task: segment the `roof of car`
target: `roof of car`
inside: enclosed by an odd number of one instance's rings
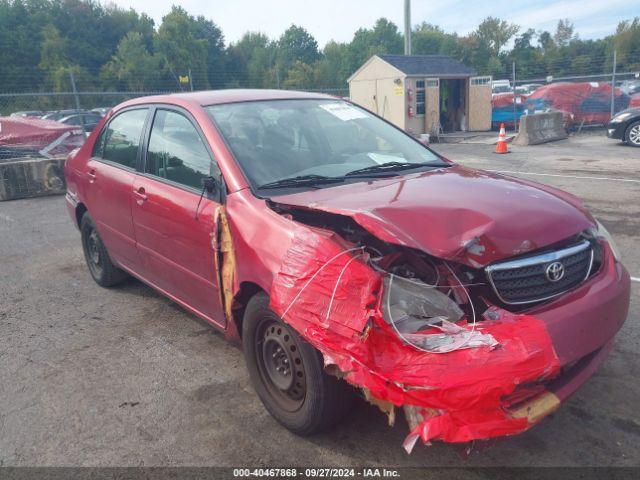
[[[176,100],[185,101],[189,103],[204,106],[226,103],[231,103],[247,101],[273,100],[282,99],[335,99],[336,97],[320,93],[295,91],[291,90],[246,89],[227,89],[225,90],[214,90],[178,93],[142,97],[126,102],[127,105],[147,103],[163,103],[167,102],[171,103]]]

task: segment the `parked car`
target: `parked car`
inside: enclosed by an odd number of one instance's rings
[[[103,117],[107,114],[110,109],[109,107],[98,107],[100,108],[95,108],[90,111],[94,113],[95,113]]]
[[[299,435],[311,434],[335,424],[350,410],[355,387],[390,416],[401,405],[411,426],[405,447],[410,449],[417,439],[462,442],[523,432],[551,412],[593,374],[612,348],[613,338],[627,317],[631,282],[609,233],[574,196],[549,186],[462,166],[444,158],[393,125],[354,104],[327,95],[287,91],[225,90],[154,96],[131,100],[114,108],[65,165],[67,210],[79,230],[88,270],[98,285],[112,288],[131,274],[242,344],[251,381],[267,410],[283,425]]]
[[[44,113],[43,111],[17,111],[19,112],[14,112],[9,115],[12,117],[22,117],[33,118],[37,118],[41,117]]]
[[[620,83],[620,89],[626,94],[630,96],[640,93],[640,80],[626,80]]]
[[[492,88],[492,94],[494,95],[503,93],[512,92],[513,90],[511,84],[509,80],[495,80],[491,82]]]
[[[67,117],[74,114],[85,113],[85,110],[71,109],[62,110],[49,111],[40,118],[47,120],[59,121],[63,118]]]
[[[618,113],[611,119],[607,125],[607,136],[610,138],[622,140],[629,145],[636,147],[640,147],[640,108],[629,108]]]
[[[527,95],[531,94],[532,93],[539,88],[543,86],[542,84],[532,83],[530,84],[524,84],[516,87],[516,93]]]
[[[84,132],[80,129],[58,123],[37,118],[11,117],[0,117],[0,159],[12,159],[24,157],[46,157],[63,156],[80,147],[86,139]]]
[[[60,122],[64,124],[71,125],[77,125],[83,127],[86,132],[92,132],[98,124],[102,118],[100,115],[93,113],[77,113],[62,118],[58,120]]]
[[[528,96],[526,102],[526,108],[530,111],[543,111],[548,109],[562,112],[565,126],[568,129],[582,125],[606,125],[610,118],[612,91],[610,84],[595,82],[558,82],[544,85]],[[627,108],[630,98],[617,88],[613,90],[614,109],[618,111]]]

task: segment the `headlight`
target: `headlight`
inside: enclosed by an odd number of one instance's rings
[[[596,238],[602,239],[608,243],[616,261],[621,262],[621,256],[619,251],[611,235],[608,231],[600,222],[596,220],[597,228],[593,230],[593,233]]]
[[[383,319],[388,323],[403,342],[427,353],[446,353],[465,348],[472,348],[482,346],[494,347],[498,343],[491,335],[475,329],[475,310],[473,317],[474,327],[466,328],[455,323],[463,317],[464,313],[456,303],[447,295],[439,291],[435,285],[428,285],[416,279],[409,279],[390,274],[384,276],[384,295],[382,305]]]
[[[613,117],[611,120],[611,123],[618,123],[623,121],[630,117],[633,114],[630,112],[625,112],[627,113],[622,113]]]

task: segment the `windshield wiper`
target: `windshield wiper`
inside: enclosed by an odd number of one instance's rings
[[[266,189],[303,186],[312,186],[330,183],[336,183],[345,181],[343,177],[331,177],[313,174],[307,174],[309,175],[304,175],[286,178],[271,182],[258,186],[258,189]]]
[[[437,162],[419,162],[421,163],[405,162],[391,161],[385,163],[369,166],[351,171],[345,174],[345,176],[357,176],[371,173],[375,174],[376,173],[393,172],[424,167],[446,167],[448,164]]]

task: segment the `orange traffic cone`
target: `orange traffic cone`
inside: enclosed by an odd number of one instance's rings
[[[495,153],[501,154],[508,153],[509,153],[508,146],[507,147],[505,128],[504,123],[501,123],[498,141],[496,145],[496,148]]]

